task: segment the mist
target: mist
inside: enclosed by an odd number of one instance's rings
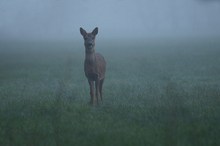
[[[90,0],[67,0],[63,1],[55,0],[0,0],[0,39],[22,39],[27,40],[31,39],[38,40],[74,40],[81,39],[79,32],[79,27],[82,27],[88,31],[92,31],[96,26],[99,27],[99,34],[102,39],[114,38],[118,39],[139,38],[176,37],[213,37],[220,36],[220,0],[159,0],[125,0],[98,0],[94,1]]]

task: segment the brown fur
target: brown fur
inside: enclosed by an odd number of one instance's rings
[[[98,28],[96,27],[91,33],[87,33],[84,29],[80,28],[80,32],[84,38],[85,52],[84,71],[89,83],[90,87],[90,93],[91,99],[90,104],[91,102],[94,106],[95,105],[99,103],[98,97],[100,96],[102,102],[102,88],[105,76],[106,67],[106,63],[104,58],[101,54],[97,53],[95,53],[95,38],[98,32]],[[94,86],[94,82],[95,84],[95,89]],[[97,91],[94,92],[94,89],[95,90]],[[95,93],[95,96],[94,94]]]

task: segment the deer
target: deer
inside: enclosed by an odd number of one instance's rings
[[[95,50],[95,40],[96,36],[98,33],[98,27],[96,27],[93,31],[88,33],[81,27],[80,28],[80,32],[83,37],[84,41],[85,53],[84,68],[84,72],[89,84],[90,88],[90,96],[91,98],[89,103],[93,105],[98,105],[99,103],[99,96],[101,100],[101,102],[103,102],[102,97],[102,89],[105,77],[106,67],[106,62],[104,58],[100,53],[96,53]],[[94,91],[95,89],[95,93]]]

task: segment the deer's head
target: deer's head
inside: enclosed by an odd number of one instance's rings
[[[91,33],[87,33],[83,28],[80,28],[80,32],[84,39],[84,43],[86,50],[86,52],[94,52],[95,40],[95,38],[98,33],[98,28],[96,27]]]

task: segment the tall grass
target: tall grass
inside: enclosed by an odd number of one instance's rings
[[[158,40],[153,42],[139,41],[115,41],[97,42],[97,51],[101,53],[105,56],[107,63],[107,73],[104,85],[104,101],[102,105],[95,107],[89,106],[89,88],[83,70],[84,50],[82,42],[1,42],[0,59],[0,145],[9,146],[29,146],[34,145],[38,146],[71,145],[127,145],[140,145],[194,146],[219,145],[220,127],[219,123],[220,119],[220,110],[219,106],[220,100],[220,59],[218,54],[220,54],[220,42],[213,40],[204,40],[178,41],[170,40],[162,41]]]

